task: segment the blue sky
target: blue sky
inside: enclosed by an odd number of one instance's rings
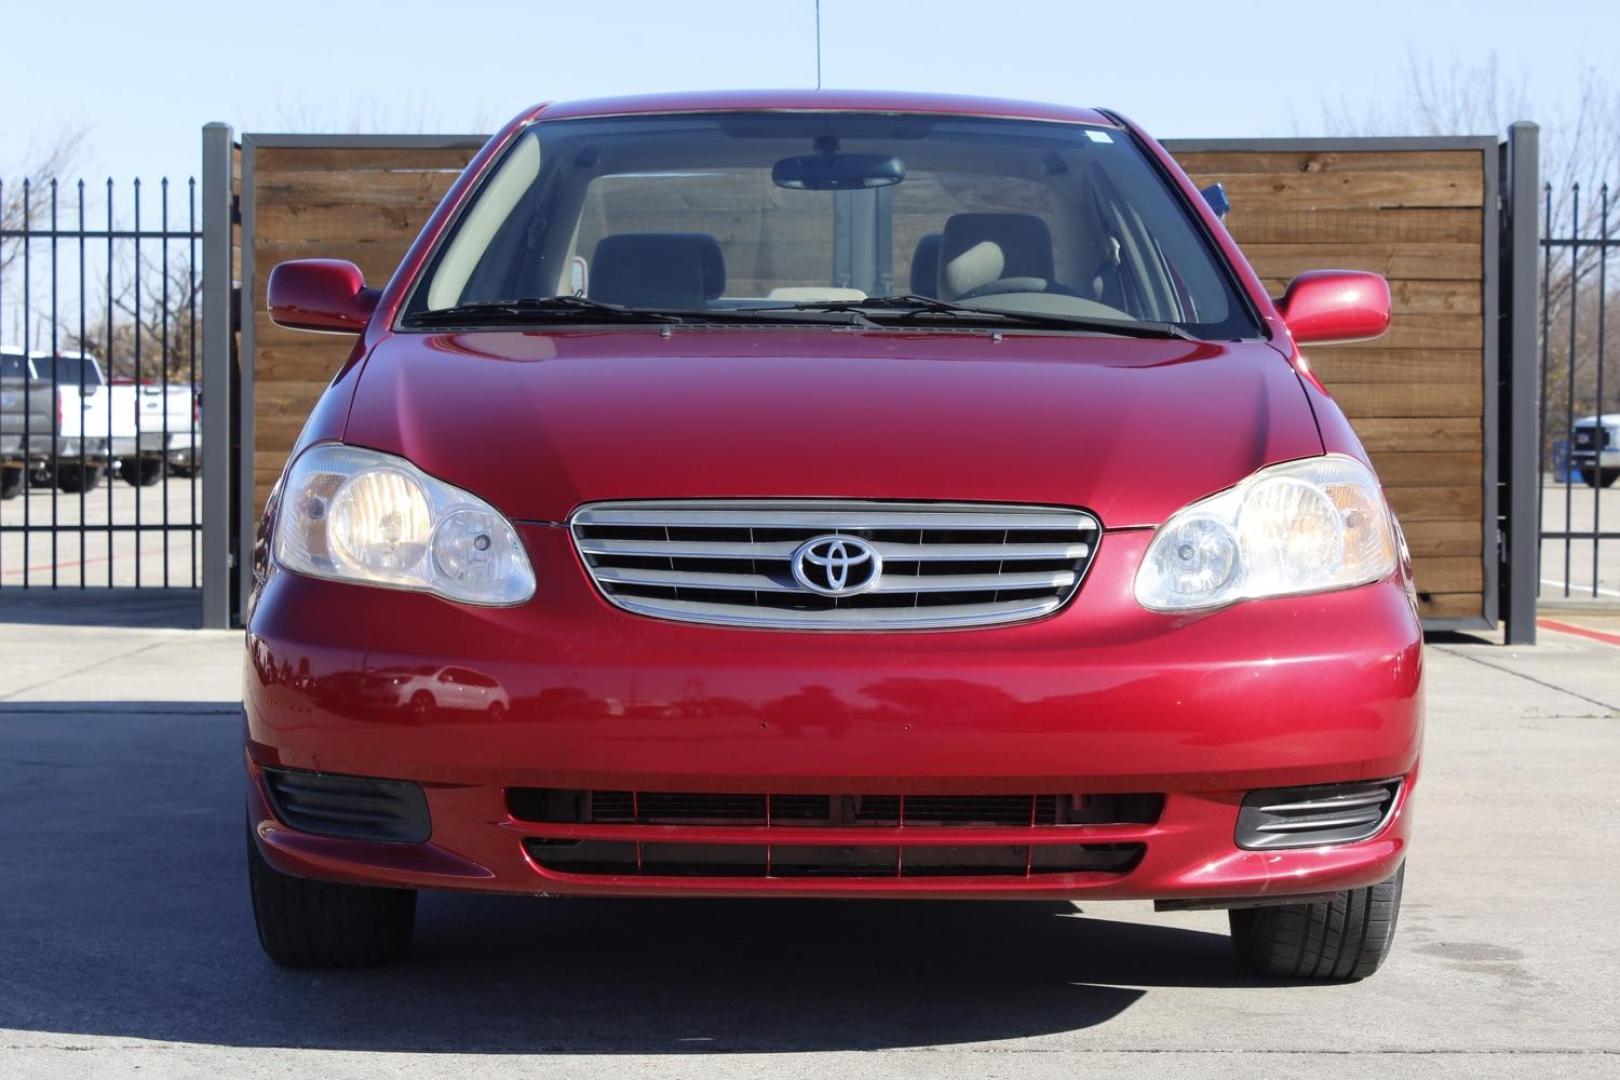
[[[6,4],[0,102],[0,176],[14,177],[29,153],[65,128],[86,130],[79,168],[88,178],[184,176],[196,171],[200,125],[219,118],[245,130],[353,130],[486,131],[530,101],[673,89],[814,85],[813,0],[619,0],[348,3],[338,0],[245,4],[180,0],[55,0]],[[1321,126],[1323,101],[1399,109],[1392,95],[1410,55],[1472,65],[1495,53],[1505,75],[1527,79],[1546,121],[1568,106],[1581,68],[1620,68],[1620,8],[1612,0],[1324,2],[1121,0],[1115,2],[823,0],[823,73],[826,86],[938,90],[1114,106],[1164,137],[1308,134]]]

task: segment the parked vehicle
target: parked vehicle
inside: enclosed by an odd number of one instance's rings
[[[1620,476],[1620,412],[1601,415],[1584,417],[1574,422],[1569,457],[1570,467],[1587,484],[1594,487],[1610,487]]]
[[[117,381],[111,387],[115,432],[112,445],[120,476],[134,486],[147,486],[157,483],[167,471],[188,476],[199,463],[200,433],[200,408],[194,388],[190,384]]]
[[[97,487],[108,458],[109,396],[99,363],[86,353],[25,353],[18,349],[0,349],[0,456],[3,460],[0,494],[9,499],[22,491],[25,474],[71,493]]]
[[[1388,285],[1365,272],[1307,272],[1274,302],[1194,185],[1155,141],[1115,112],[963,98],[786,91],[642,98],[537,107],[513,120],[473,159],[380,293],[346,261],[284,262],[268,280],[269,315],[281,326],[358,335],[357,346],[313,411],[263,515],[249,616],[244,690],[251,895],[262,945],[279,964],[316,967],[386,961],[405,952],[423,887],[551,895],[1126,899],[1227,910],[1240,957],[1273,977],[1358,979],[1379,967],[1394,937],[1422,734],[1422,640],[1406,546],[1362,446],[1298,349],[1379,336],[1391,316]],[[455,668],[493,683],[507,707],[414,715],[376,683],[382,672]]]

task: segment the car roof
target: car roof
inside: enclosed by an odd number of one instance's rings
[[[538,107],[536,119],[601,117],[617,115],[755,111],[859,111],[944,114],[973,117],[1033,119],[1120,127],[1116,120],[1097,109],[995,98],[886,91],[828,90],[747,90],[690,92],[606,98],[554,103]]]

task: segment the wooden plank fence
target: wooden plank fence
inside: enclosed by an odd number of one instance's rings
[[[1234,206],[1227,224],[1274,296],[1300,271],[1327,267],[1375,271],[1390,278],[1396,315],[1390,333],[1374,343],[1313,349],[1307,359],[1345,409],[1374,459],[1413,548],[1423,613],[1434,624],[1476,623],[1492,616],[1494,497],[1487,481],[1495,311],[1486,270],[1495,252],[1491,209],[1496,152],[1494,139],[1448,140],[1443,148],[1404,145],[1401,140],[1329,141],[1172,142],[1171,150],[1199,184],[1222,182]],[[351,346],[344,339],[285,331],[271,325],[263,307],[263,284],[280,260],[316,256],[352,259],[378,285],[387,279],[421,226],[478,145],[472,138],[339,140],[247,136],[243,202],[252,264],[244,308],[252,348],[245,367],[252,373],[252,475],[255,506],[262,504],[306,415]]]

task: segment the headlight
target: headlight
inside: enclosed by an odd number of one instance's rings
[[[1359,461],[1340,455],[1328,455],[1264,468],[1231,489],[1185,507],[1160,528],[1147,550],[1134,587],[1139,604],[1156,611],[1206,610],[1242,600],[1341,589],[1380,580],[1395,571],[1397,552],[1393,523],[1376,478]]]
[[[529,599],[535,591],[535,577],[515,530],[500,513],[477,497],[426,475],[403,458],[366,449],[336,444],[322,444],[305,451],[292,466],[283,488],[274,541],[275,561],[287,570],[316,577],[428,592],[453,600],[484,605],[513,605]]]

